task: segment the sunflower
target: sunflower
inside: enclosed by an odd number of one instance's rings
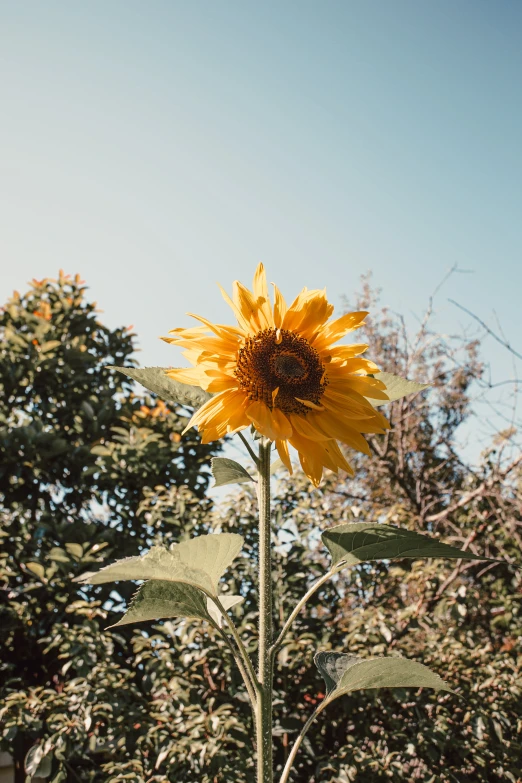
[[[258,432],[275,443],[282,462],[292,472],[289,444],[297,450],[302,468],[316,487],[320,484],[324,467],[336,472],[341,469],[353,476],[353,470],[339,447],[338,441],[360,452],[371,454],[363,433],[383,433],[391,425],[367,400],[388,400],[384,383],[370,376],[380,370],[373,362],[360,356],[369,348],[366,344],[336,345],[341,338],[363,325],[367,312],[352,312],[330,322],[334,307],[328,301],[324,290],[303,290],[289,307],[274,283],[274,305],[270,303],[264,267],[260,263],[253,278],[253,294],[238,281],[234,282],[232,299],[221,289],[237,320],[237,327],[214,324],[199,316],[191,314],[202,325],[192,328],[171,330],[165,340],[186,349],[184,355],[194,367],[170,369],[166,374],[177,381],[201,387],[215,395],[192,416],[187,428],[197,426],[205,444],[253,425]]]

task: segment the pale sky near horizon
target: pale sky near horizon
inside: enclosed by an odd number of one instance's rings
[[[410,0],[242,1],[117,0],[68,3],[63,0],[0,2],[1,121],[0,126],[0,296],[3,300],[33,277],[53,276],[60,269],[85,277],[110,326],[133,323],[140,339],[142,364],[178,364],[179,358],[157,336],[187,322],[187,309],[225,323],[231,319],[214,283],[219,280],[228,290],[234,278],[249,284],[257,261],[264,261],[269,275],[290,298],[303,286],[326,289],[336,305],[357,286],[360,275],[370,268],[387,304],[410,317],[421,315],[431,292],[453,264],[474,273],[452,277],[437,298],[437,328],[446,333],[470,322],[446,300],[453,298],[494,326],[494,310],[511,342],[522,351],[521,327],[522,175],[522,4],[505,0],[432,0],[421,3]],[[488,338],[484,346],[500,380],[512,374],[511,359]]]

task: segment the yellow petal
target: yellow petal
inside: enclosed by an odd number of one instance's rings
[[[274,322],[275,328],[279,329],[282,328],[283,321],[287,311],[287,306],[285,300],[278,287],[273,283],[272,283],[274,290]]]
[[[186,313],[190,316],[202,322],[209,330],[213,332],[219,337],[225,341],[228,341],[233,347],[236,346],[239,340],[244,339],[244,335],[243,331],[234,327],[218,324],[214,324],[206,319],[198,315],[190,313]]]
[[[179,382],[191,385],[201,386],[201,382],[203,378],[203,375],[199,368],[171,368],[166,373],[167,376]]]
[[[207,391],[214,394],[229,390],[238,389],[237,379],[222,374],[220,377],[212,378],[207,378],[206,384],[203,388]]]
[[[332,360],[344,360],[358,356],[366,352],[369,346],[368,344],[350,344],[352,345],[330,346],[326,347],[324,350],[328,352]],[[317,344],[314,345],[317,351]]]
[[[346,459],[340,450],[339,446],[335,440],[330,440],[326,447],[332,454],[339,468],[340,468],[352,476],[354,475],[354,469]]]
[[[269,298],[265,271],[264,266],[261,262],[256,269],[253,284],[254,297],[258,308],[258,315],[262,328],[274,328],[274,318]]]
[[[294,398],[299,402],[303,404],[307,407],[314,410],[320,411],[324,410],[324,407],[315,403],[311,401],[299,398]]]
[[[272,420],[274,432],[277,432],[277,439],[286,439],[291,437],[293,429],[289,420],[285,414],[278,408],[274,408],[272,411]]]
[[[344,411],[343,415],[350,418],[362,419],[373,418],[376,412],[372,405],[360,394],[360,401],[356,401],[350,393],[351,389],[346,393],[342,388],[339,390],[331,383],[325,391],[322,400],[324,406],[332,409]],[[330,407],[328,402],[333,403]]]
[[[346,314],[326,325],[318,334],[316,340],[317,344],[322,347],[335,342],[349,332],[361,327],[368,312],[363,311]],[[315,342],[314,347],[319,350]]]
[[[302,436],[315,441],[322,441],[327,440],[329,436],[315,426],[308,416],[302,416],[298,414],[291,414],[290,419],[293,429]]]
[[[322,429],[330,438],[341,441],[359,451],[368,455],[372,455],[371,454],[368,444],[362,435],[358,432],[345,420],[334,414],[330,410],[318,415],[314,423]]]
[[[268,300],[268,290],[267,286],[266,275],[263,263],[259,263],[254,274],[253,287],[254,296],[256,299],[261,298]]]
[[[327,465],[335,470],[336,466],[331,456],[327,454],[322,444],[303,437],[294,432],[290,442],[294,447],[298,451],[301,465],[305,473],[315,486],[318,487],[322,478],[323,466]]]
[[[247,335],[254,334],[256,330],[252,326],[249,319],[245,318],[242,312],[236,305],[220,285],[219,287],[222,295],[224,299],[229,305],[233,311],[237,320],[239,325]]]
[[[185,430],[197,425],[201,429],[207,426],[212,427],[216,426],[222,422],[226,422],[227,418],[233,413],[237,406],[243,402],[245,396],[243,392],[232,389],[218,394],[213,397],[194,413]]]
[[[385,384],[376,379],[363,376],[358,377],[352,376],[345,379],[347,385],[365,397],[368,397],[374,399],[389,400]]]
[[[333,311],[333,306],[328,303],[325,290],[316,290],[308,291],[308,289],[304,288],[288,309],[284,317],[282,324],[282,328],[297,332],[306,337],[314,334],[329,317]]]
[[[316,488],[318,488],[322,480],[323,466],[321,461],[316,455],[309,452],[298,452],[302,469],[307,476]]]
[[[288,447],[286,440],[276,440],[275,442],[278,453],[280,458],[283,463],[287,468],[290,474],[293,475],[293,471]]]
[[[271,440],[284,439],[289,437],[292,433],[292,428],[289,421],[282,411],[275,409],[272,412],[263,401],[256,401],[246,408],[246,414],[257,430],[263,435]]]

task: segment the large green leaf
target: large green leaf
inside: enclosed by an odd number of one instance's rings
[[[217,595],[218,580],[240,552],[244,540],[241,535],[230,533],[202,535],[175,545],[170,549],[158,546],[153,547],[145,554],[141,556],[125,558],[107,566],[95,573],[89,572],[75,579],[81,583],[97,584],[122,580],[162,580],[172,582],[179,582],[197,587],[210,595]]]
[[[150,580],[139,587],[123,617],[110,628],[140,622],[178,617],[203,619],[209,622],[213,622],[220,628],[223,623],[223,616],[213,600],[195,586],[188,584],[166,581]],[[244,600],[242,596],[224,594],[219,596],[220,603],[225,611]]]
[[[241,483],[249,481],[254,481],[252,477],[241,464],[231,459],[218,457],[214,457],[211,462],[213,476],[215,480],[215,487],[223,486],[228,484]]]
[[[448,685],[436,674],[422,664],[402,658],[388,657],[363,659],[347,654],[331,652],[318,652],[313,660],[325,682],[327,691],[326,700],[331,701],[343,695],[356,691],[380,688],[426,687],[436,690],[452,691]]]
[[[138,382],[164,400],[194,408],[199,408],[213,396],[199,387],[181,383],[167,376],[166,372],[169,368],[158,367],[138,368],[132,368],[113,366],[109,369],[114,369]]]
[[[390,401],[394,401],[406,396],[417,393],[429,387],[431,384],[419,383],[405,379],[390,373],[380,372],[372,376],[386,384],[386,390],[389,400],[385,400],[375,399],[368,397],[369,401],[375,407],[386,404]]]
[[[207,607],[207,601],[211,601],[201,590],[192,585],[167,581],[151,580],[140,586],[133,598],[125,614],[113,627],[151,620],[156,620],[176,617],[197,618],[209,621],[210,617]]]
[[[361,522],[345,524],[333,527],[324,532],[321,537],[331,555],[333,567],[342,562],[347,565],[355,565],[366,561],[404,558],[442,558],[476,560],[492,560],[489,558],[483,557],[440,542],[439,540],[409,530],[381,524]]]

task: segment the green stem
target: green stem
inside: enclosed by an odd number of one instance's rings
[[[240,430],[237,434],[242,441],[246,448],[249,454],[255,463],[256,467],[259,467],[259,460],[257,456],[244,436]]]
[[[254,717],[254,721],[256,717],[256,709],[257,695],[254,687],[241,655],[234,647],[228,636],[226,634],[217,624],[211,623],[214,628],[230,650],[241,674],[250,699]]]
[[[272,596],[271,551],[270,488],[270,461],[271,443],[262,437],[259,447],[259,469],[258,488],[259,512],[259,640],[258,679],[260,687],[258,692],[256,729],[257,759],[257,783],[273,783],[272,716],[273,658],[271,653],[272,635]]]
[[[290,773],[296,756],[300,746],[309,728],[327,704],[325,699],[316,709],[308,719],[304,725],[293,746],[284,768],[280,781],[280,783],[288,783]]]
[[[254,707],[257,701],[255,691],[259,689],[259,684],[250,657],[247,652],[240,635],[234,623],[217,597],[212,596],[212,599],[215,604],[224,618],[228,626],[237,645],[240,658],[246,670],[248,682],[245,679],[245,683]],[[252,691],[248,688],[250,684]]]
[[[313,584],[304,596],[296,605],[286,621],[279,635],[271,648],[272,659],[283,642],[286,634],[289,630],[293,622],[310,597],[314,594],[314,592],[318,589],[337,572],[333,568],[329,571]]]

